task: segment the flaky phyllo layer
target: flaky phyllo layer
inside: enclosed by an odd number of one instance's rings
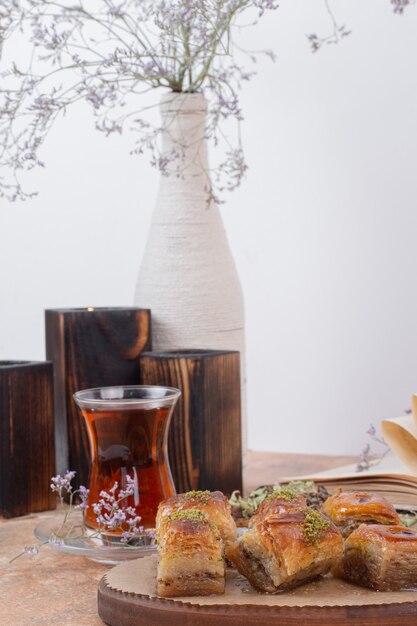
[[[159,596],[168,597],[195,595],[207,595],[215,593],[224,593],[225,575],[224,545],[216,525],[202,512],[196,509],[189,509],[175,511],[165,518],[158,528],[158,547],[159,559],[157,579],[157,591]]]
[[[212,492],[208,491],[191,491],[184,494],[178,494],[167,499],[159,505],[156,522],[157,533],[162,531],[165,522],[174,512],[195,509],[200,511],[206,515],[210,521],[214,523],[224,542],[227,543],[236,540],[237,534],[236,526],[231,515],[231,507],[226,497],[219,491]]]
[[[322,508],[323,512],[327,515],[340,530],[345,538],[349,536],[352,532],[362,524],[372,524],[397,525],[401,523],[395,508],[383,497],[372,493],[357,491],[352,492],[339,492],[327,499]]]
[[[281,501],[276,500],[273,507],[270,502],[265,512],[256,520],[251,529],[232,545],[226,549],[227,556],[239,572],[244,575],[256,589],[270,593],[289,588],[308,582],[317,576],[326,573],[339,562],[343,554],[343,539],[339,530],[326,518],[318,512],[304,507],[298,502],[288,502],[287,506]]]
[[[417,531],[397,525],[367,525],[363,524],[352,533],[345,542],[345,554],[340,566],[335,569],[334,573],[353,583],[379,590],[417,589]]]

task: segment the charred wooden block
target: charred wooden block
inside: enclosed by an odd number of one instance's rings
[[[153,352],[143,353],[140,359],[140,380],[142,384],[164,385],[179,388],[182,392],[171,421],[168,447],[171,469],[178,493],[193,490],[220,490],[227,494],[242,487],[241,407],[240,384],[240,353],[233,351],[198,350],[172,352]]]
[[[0,361],[0,513],[7,518],[55,508],[56,499],[50,488],[50,480],[55,472],[53,385],[53,368],[51,362]]]
[[[151,318],[149,309],[127,308],[90,308],[83,309],[62,309],[46,310],[45,315],[46,337],[46,355],[54,364],[55,411],[57,461],[57,472],[64,472],[68,469],[77,471],[75,484],[87,484],[91,455],[85,424],[79,414],[72,397],[74,392],[84,389],[98,387],[137,384],[139,377],[139,357],[142,351],[151,349]]]

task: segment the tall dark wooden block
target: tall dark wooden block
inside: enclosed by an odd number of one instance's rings
[[[200,350],[170,352],[153,352],[143,353],[140,359],[140,379],[142,384],[157,384],[175,387],[183,392],[174,412],[171,423],[168,448],[171,468],[175,484],[178,492],[199,489],[220,490],[227,494],[242,487],[241,409],[240,400],[240,352]]]
[[[57,461],[57,472],[63,472],[68,469],[76,470],[76,484],[87,484],[91,456],[86,429],[73,400],[72,393],[83,389],[105,386],[138,384],[139,375],[139,357],[142,351],[151,349],[151,323],[150,310],[134,308],[89,308],[87,309],[55,309],[45,311],[46,339],[46,355],[54,365],[55,412]]]
[[[55,508],[56,499],[50,488],[50,480],[55,472],[53,386],[52,363],[46,362],[0,361],[0,513],[7,518]]]

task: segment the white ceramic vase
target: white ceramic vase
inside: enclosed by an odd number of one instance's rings
[[[246,419],[244,305],[242,289],[218,207],[213,200],[208,204],[209,172],[207,145],[205,135],[207,104],[203,94],[170,93],[162,98],[161,111],[163,126],[162,153],[170,154],[173,149],[184,154],[179,177],[173,172],[178,166],[178,160],[171,163],[171,176],[162,176],[147,243],[139,273],[135,296],[135,305],[152,309],[153,350],[206,349],[240,350],[241,355],[242,399],[242,438],[244,457],[246,452]]]

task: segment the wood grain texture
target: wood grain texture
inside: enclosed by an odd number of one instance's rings
[[[53,385],[52,362],[34,362],[0,361],[0,514],[8,518],[55,508],[56,500],[49,487],[51,477],[55,472]]]
[[[93,310],[83,309],[62,309],[45,311],[46,343],[47,358],[53,362],[54,368],[57,472],[63,472],[69,468],[77,471],[75,484],[87,484],[91,456],[86,428],[73,400],[73,393],[82,389],[104,386],[137,384],[139,377],[139,357],[142,351],[151,349],[151,318],[149,309],[127,308],[98,308]]]
[[[354,606],[300,606],[234,605],[198,605],[187,603],[186,599],[181,602],[119,591],[109,587],[104,576],[99,584],[98,597],[98,614],[104,622],[111,626],[198,626],[282,626],[416,626],[417,621],[417,602],[409,602],[394,604],[381,604]]]
[[[220,490],[229,495],[234,489],[241,489],[242,483],[241,407],[240,384],[240,352],[228,351],[192,350],[188,351],[142,353],[140,360],[140,379],[142,384],[157,384],[180,388],[182,395],[174,411],[169,434],[168,450],[171,468],[177,492],[183,492],[195,489]]]
[[[84,557],[66,554],[46,547],[42,551],[41,557],[34,562],[32,558],[20,558],[11,565],[8,561],[21,552],[22,546],[34,544],[33,530],[36,525],[49,517],[51,512],[34,514],[9,520],[0,517],[0,574],[1,620],[9,626],[40,626],[40,624],[66,626],[104,626],[97,613],[97,588],[100,578],[109,571],[109,566],[93,562]],[[303,472],[307,474],[349,462],[343,457],[338,457],[256,452],[252,451],[248,456],[248,462],[244,470],[245,491],[255,480],[257,485],[270,481],[269,476],[263,476],[261,469],[263,465],[271,475],[287,475]],[[198,622],[193,615],[193,626],[197,626]],[[153,626],[153,621],[147,620],[147,626]],[[64,589],[71,589],[71,593],[62,593]],[[218,626],[215,618],[210,625]],[[244,620],[238,625],[245,626]],[[296,626],[298,621],[294,621],[292,626]],[[169,611],[165,611],[169,620]],[[381,618],[378,623],[383,623]]]

